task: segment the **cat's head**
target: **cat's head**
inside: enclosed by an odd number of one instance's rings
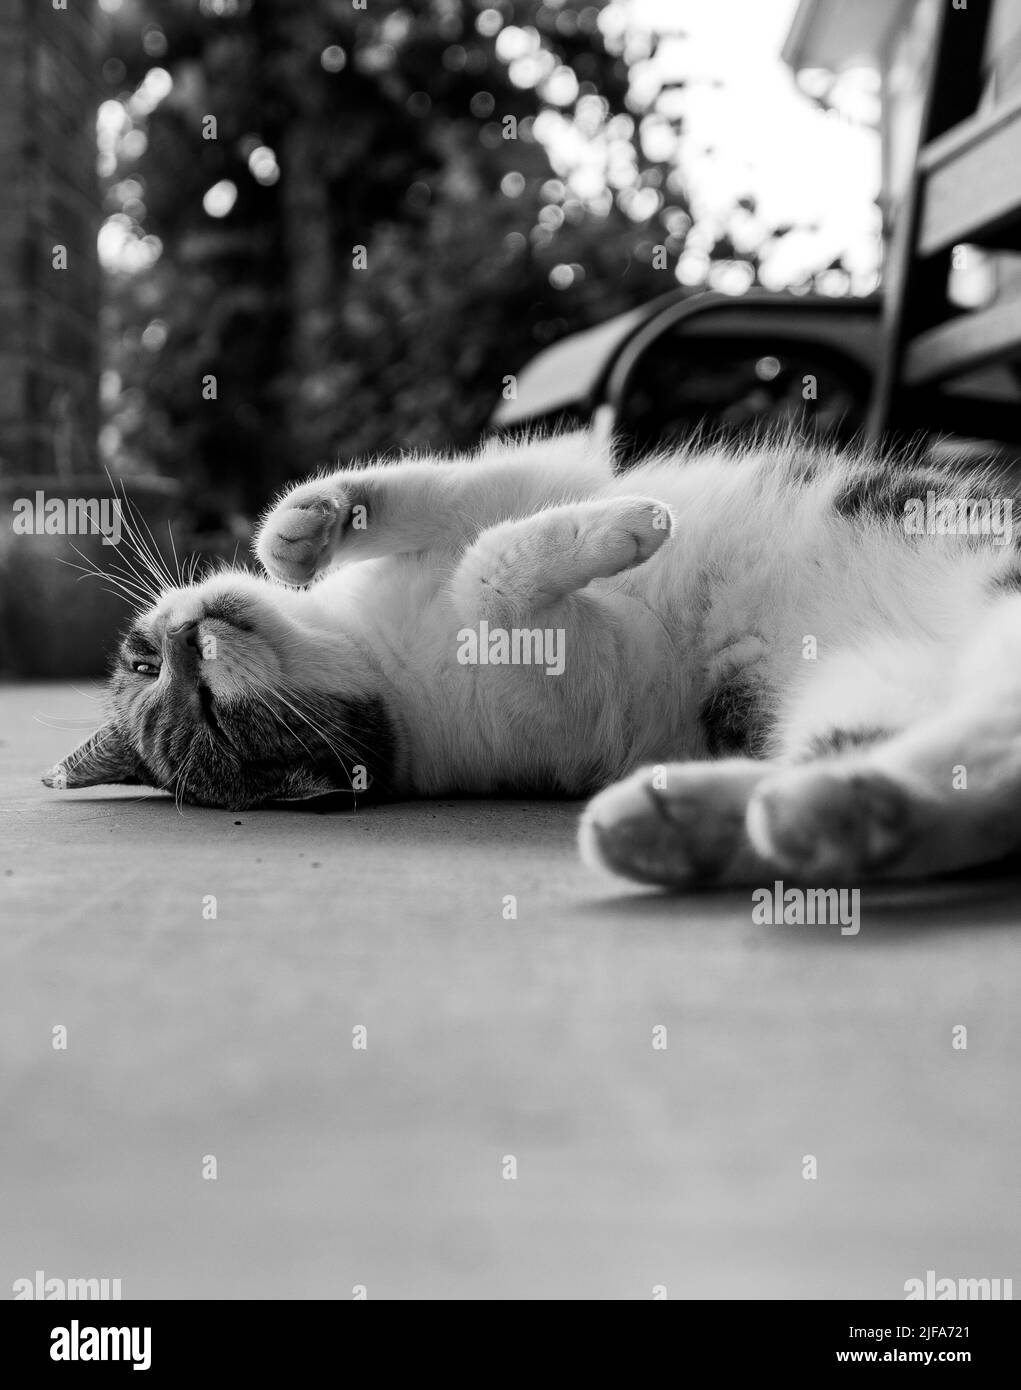
[[[294,615],[297,595],[242,573],[226,573],[192,586],[168,590],[152,608],[138,616],[122,640],[108,686],[110,717],[95,733],[44,776],[46,785],[60,789],[105,784],[139,784],[166,790],[183,802],[241,810],[268,802],[306,800],[341,792],[351,799],[394,791],[397,758],[394,720],[365,651],[355,639],[331,633],[327,644]]]

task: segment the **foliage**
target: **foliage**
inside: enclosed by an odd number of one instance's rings
[[[100,146],[107,187],[106,452],[123,468],[154,468],[177,477],[217,508],[257,509],[276,485],[317,465],[396,448],[465,446],[477,437],[509,376],[552,340],[677,286],[671,272],[690,218],[670,165],[645,153],[629,99],[629,70],[620,36],[603,30],[598,7],[516,0],[352,4],[350,0],[204,0],[199,4],[128,0],[116,13],[106,76],[111,97],[101,113]],[[608,167],[581,196],[557,171],[535,127],[544,120],[579,129],[607,155]],[[202,380],[216,376],[216,400],[203,400]]]

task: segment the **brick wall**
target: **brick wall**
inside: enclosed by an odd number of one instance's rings
[[[97,407],[99,275],[95,249],[99,210],[94,140],[101,44],[99,21],[93,0],[66,0],[67,9],[54,7],[54,0],[0,0],[0,247],[0,470],[6,474],[77,474],[94,469]],[[54,268],[54,247],[66,247],[67,269]]]

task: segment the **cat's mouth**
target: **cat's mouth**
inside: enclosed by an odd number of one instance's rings
[[[226,733],[217,714],[215,697],[209,686],[203,683],[200,678],[197,685],[198,705],[203,720],[213,735],[231,748],[235,748],[234,742]]]

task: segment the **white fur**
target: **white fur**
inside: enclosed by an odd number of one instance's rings
[[[683,804],[739,818],[742,830],[721,880],[744,878],[788,861],[770,838],[783,798],[775,779],[831,728],[939,729],[941,720],[970,731],[968,754],[978,764],[991,703],[1000,711],[993,781],[1017,763],[1021,727],[1021,625],[1017,600],[992,596],[992,580],[1012,562],[1006,550],[955,537],[911,538],[893,521],[850,523],[837,515],[833,500],[855,461],[820,466],[814,481],[801,480],[805,451],[794,445],[656,459],[615,477],[607,450],[581,434],[514,445],[493,441],[473,458],[401,461],[320,477],[291,489],[266,516],[256,550],[271,577],[306,590],[228,573],[165,596],[160,612],[194,613],[221,587],[246,594],[258,616],[255,637],[233,637],[216,677],[225,698],[253,659],[312,690],[382,694],[400,733],[400,791],[418,796],[539,786],[577,795],[614,782],[646,764],[681,764],[708,756],[699,708],[719,683],[744,675],[775,692],[768,758],[713,777],[683,773]],[[540,666],[462,665],[457,660],[458,632],[484,621],[492,627],[563,629],[567,648],[563,676],[551,676]],[[594,802],[582,831],[588,857],[628,874],[628,863],[603,852],[603,833],[646,824],[649,800],[633,780]],[[927,735],[937,752],[871,749],[838,766],[888,767],[907,785],[950,776],[946,731]],[[1000,611],[1011,606],[1011,669],[993,694]],[[686,873],[639,869],[632,875],[672,883]],[[912,871],[931,871],[934,859],[915,846]],[[988,822],[976,795],[968,805],[977,826]],[[798,836],[789,818],[783,822],[788,849]],[[682,864],[685,850],[676,834],[670,852]],[[807,638],[817,645],[817,659],[805,660]]]

